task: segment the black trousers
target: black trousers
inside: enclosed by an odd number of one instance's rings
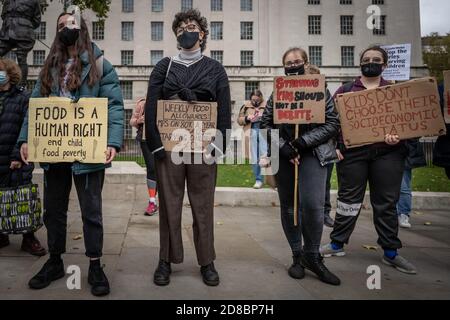
[[[337,164],[338,183],[339,187],[336,217],[334,227],[330,236],[332,241],[340,243],[348,243],[361,209],[365,194],[367,183],[369,183],[371,204],[373,208],[373,218],[378,237],[378,244],[385,249],[397,249],[403,247],[398,237],[398,219],[396,205],[399,199],[401,183],[405,164],[406,149],[403,145],[392,147],[383,146],[377,147],[372,145],[346,150],[343,154],[345,159]]]
[[[331,179],[334,167],[334,163],[332,163],[326,166],[327,170],[327,175],[326,186],[325,197],[324,214],[329,216],[332,208],[331,201],[331,193],[330,195],[331,189]]]
[[[69,201],[69,197],[72,185],[72,176],[76,187],[82,216],[83,226],[84,242],[86,250],[86,255],[90,258],[98,258],[102,257],[103,239],[102,200],[101,192],[103,187],[105,171],[103,170],[87,174],[73,175],[71,163],[50,164],[50,169],[45,171],[44,182],[44,222],[47,229],[48,245],[50,254],[62,254],[66,252],[67,220],[67,214]]]
[[[145,161],[147,173],[147,179],[150,180],[156,181],[155,161],[154,156],[151,152],[146,141],[141,141],[140,144],[143,155]]]
[[[35,43],[35,39],[21,40],[10,39],[8,40],[0,40],[0,56],[2,57],[12,50],[12,49],[16,48],[17,61],[22,73],[22,78],[21,83],[26,85],[28,74],[28,69],[27,58],[28,54],[33,48]]]

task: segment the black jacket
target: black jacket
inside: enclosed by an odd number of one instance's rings
[[[3,177],[10,174],[10,167],[11,161],[21,161],[19,149],[17,144],[17,140],[20,132],[23,121],[27,111],[29,100],[29,94],[22,89],[13,86],[9,91],[5,93],[0,115],[0,175]],[[31,182],[33,167],[31,164],[22,168],[23,183],[27,184]]]
[[[0,34],[0,40],[7,40],[12,39],[19,40],[26,40],[35,39],[34,30],[40,26],[41,20],[41,13],[39,0],[5,0],[3,3],[3,7],[1,15],[3,22],[2,28]]]
[[[412,169],[426,166],[427,164],[424,151],[423,149],[423,145],[420,143],[419,139],[411,139],[406,141],[405,146],[407,147],[408,151],[408,156],[407,156],[405,165],[407,169]]]
[[[324,165],[337,161],[336,148],[335,144],[332,140],[337,136],[340,127],[338,114],[335,108],[334,101],[328,89],[326,90],[326,119],[324,124],[314,124],[300,125],[300,133],[301,137],[305,142],[308,148],[312,150],[323,166]],[[279,131],[280,142],[277,147],[281,146],[286,142],[292,142],[295,138],[295,125],[285,124],[274,124],[273,111],[273,93],[268,101],[262,118],[261,127],[264,129],[278,129]],[[270,146],[270,138],[269,142],[270,150],[275,146]]]
[[[447,134],[439,137],[436,142],[434,147],[433,158],[433,164],[440,167],[449,168],[450,166],[450,124],[446,124]],[[444,89],[442,85],[440,85],[439,88],[441,108],[444,113]]]

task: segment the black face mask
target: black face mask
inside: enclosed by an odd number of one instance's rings
[[[371,78],[372,77],[377,77],[381,75],[383,71],[382,69],[383,65],[378,63],[369,63],[367,64],[361,65],[361,71],[364,76],[367,77]]]
[[[189,50],[190,49],[194,47],[199,40],[199,37],[200,33],[198,32],[192,32],[184,31],[181,35],[177,37],[177,40],[181,48]]]
[[[259,107],[261,103],[256,101],[252,101],[252,105],[255,107]]]
[[[286,76],[299,75],[304,75],[305,73],[305,67],[303,63],[302,65],[295,67],[285,68],[285,72]]]
[[[66,27],[65,27],[58,33],[59,39],[63,44],[67,47],[73,46],[75,44],[79,37],[80,31],[79,29],[70,29]]]

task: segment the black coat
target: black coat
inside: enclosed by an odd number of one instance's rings
[[[407,169],[412,169],[426,166],[427,164],[424,151],[423,149],[423,145],[420,143],[419,139],[411,139],[406,141],[405,146],[407,147],[408,151],[408,155],[406,159],[405,165]]]
[[[333,140],[338,134],[340,128],[339,117],[334,105],[334,101],[328,89],[326,91],[326,103],[325,116],[326,120],[324,124],[314,124],[300,125],[301,138],[305,141],[307,148],[313,150],[316,157],[318,158],[322,165],[337,161],[336,146]],[[274,124],[273,107],[273,93],[267,103],[261,122],[261,128],[266,129],[279,129],[280,140],[287,142],[292,142],[295,138],[295,125],[287,124]],[[269,144],[270,148],[274,148]]]
[[[16,87],[12,87],[5,95],[3,102],[3,107],[0,114],[0,176],[3,177],[10,175],[10,167],[11,161],[21,161],[19,149],[17,144],[17,140],[19,136],[23,121],[27,112],[29,100],[29,93]],[[22,179],[24,184],[30,183],[32,177],[33,165],[29,165],[22,168]],[[15,180],[11,184],[16,185]],[[16,175],[13,175],[13,181],[14,179]]]
[[[3,3],[3,7],[1,15],[3,22],[2,28],[0,34],[0,40],[7,40],[14,39],[17,40],[26,40],[35,39],[34,30],[40,26],[41,20],[41,13],[39,0],[5,0]]]

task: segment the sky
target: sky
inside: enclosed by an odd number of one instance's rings
[[[420,0],[421,8],[421,14],[422,36],[428,35],[432,32],[438,32],[442,35],[445,35],[446,33],[450,33],[450,0]]]

